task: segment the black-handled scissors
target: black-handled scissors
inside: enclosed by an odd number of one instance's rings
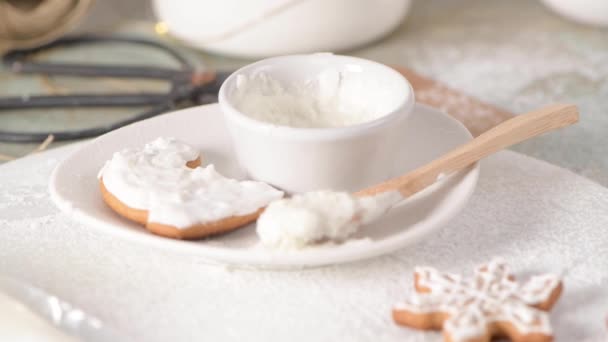
[[[102,126],[80,130],[39,132],[33,133],[0,130],[0,141],[9,142],[41,142],[52,134],[55,140],[71,140],[96,136],[137,121],[161,114],[172,109],[209,102],[208,97],[216,98],[220,85],[231,72],[214,72],[197,70],[189,61],[173,48],[155,41],[137,38],[91,35],[65,37],[36,48],[10,51],[3,56],[3,63],[12,71],[18,73],[88,77],[142,78],[167,81],[171,84],[168,92],[147,92],[132,94],[101,94],[43,95],[0,98],[0,111],[22,109],[70,107],[120,107],[153,106],[153,107],[124,120]],[[37,53],[55,48],[94,43],[116,43],[116,42],[142,45],[162,50],[178,62],[180,68],[170,68],[123,65],[100,65],[64,63],[33,62],[29,57]]]

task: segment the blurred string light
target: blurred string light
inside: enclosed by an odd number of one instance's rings
[[[169,28],[166,22],[162,21],[158,21],[154,26],[154,30],[157,35],[161,35],[161,36],[165,35],[169,32]]]

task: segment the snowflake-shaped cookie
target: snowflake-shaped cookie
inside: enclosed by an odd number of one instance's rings
[[[420,329],[443,329],[445,340],[453,342],[489,342],[493,336],[505,336],[516,342],[532,341],[537,342],[553,341],[547,312],[558,299],[562,289],[562,284],[558,276],[547,274],[533,277],[525,283],[520,285],[516,282],[507,265],[502,259],[494,259],[489,263],[476,268],[473,278],[464,278],[458,275],[442,273],[433,268],[421,267],[415,269],[415,285],[416,293],[408,300],[395,306],[393,310],[393,318],[397,323]]]

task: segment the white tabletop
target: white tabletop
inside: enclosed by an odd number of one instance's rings
[[[412,268],[417,265],[435,266],[443,270],[468,273],[474,265],[487,261],[493,256],[502,256],[511,263],[516,273],[523,276],[536,273],[565,271],[565,292],[550,316],[556,331],[556,341],[606,341],[608,306],[608,190],[568,171],[513,152],[503,152],[483,162],[479,185],[471,201],[462,214],[437,234],[419,245],[390,255],[352,264],[299,271],[270,271],[238,270],[204,264],[201,260],[156,251],[93,232],[58,212],[50,200],[47,190],[47,182],[52,168],[78,145],[73,145],[5,164],[0,167],[0,273],[21,278],[76,304],[137,341],[371,341],[441,341],[439,333],[424,333],[397,326],[391,320],[390,311],[393,304],[412,293]]]

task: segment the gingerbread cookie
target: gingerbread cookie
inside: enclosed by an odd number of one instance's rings
[[[441,273],[432,268],[422,267],[415,269],[415,294],[408,300],[395,306],[393,310],[393,319],[399,324],[419,329],[442,329],[446,342],[489,342],[493,337],[503,336],[517,342],[544,342],[553,340],[547,312],[557,301],[562,291],[562,284],[558,276],[547,274],[533,277],[522,285],[516,282],[506,263],[500,259],[494,259],[489,263],[477,268],[473,277],[467,278],[452,274]]]
[[[182,239],[195,239],[229,231],[254,221],[267,204],[284,196],[282,192],[263,182],[241,181],[224,177],[215,170],[214,166],[200,167],[201,161],[198,151],[192,147],[173,138],[164,138],[160,137],[139,149],[127,149],[114,153],[112,159],[107,162],[98,175],[102,198],[107,205],[121,216],[144,225],[153,233],[167,237]]]

